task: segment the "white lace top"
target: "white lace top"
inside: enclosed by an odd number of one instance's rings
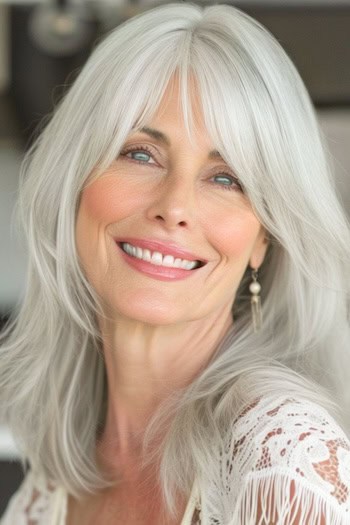
[[[344,433],[327,411],[315,404],[301,399],[281,398],[261,398],[245,409],[233,423],[233,434],[228,447],[220,456],[221,489],[215,483],[216,491],[212,487],[204,488],[195,482],[181,525],[350,525],[350,442]],[[28,473],[21,486],[11,499],[0,525],[66,525],[67,494],[62,487],[49,486],[45,481]]]

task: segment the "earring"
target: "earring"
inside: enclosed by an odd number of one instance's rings
[[[262,325],[262,316],[261,303],[261,299],[259,294],[261,290],[261,286],[257,279],[258,279],[258,270],[253,268],[252,273],[252,281],[250,284],[249,289],[251,293],[251,309],[252,315],[253,329],[255,333],[259,331]]]

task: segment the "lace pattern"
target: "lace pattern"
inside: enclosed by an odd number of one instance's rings
[[[233,426],[233,437],[225,451],[227,460],[224,481],[226,493],[237,502],[232,523],[237,524],[275,523],[284,524],[304,523],[309,525],[321,523],[344,524],[350,523],[350,443],[343,431],[324,409],[306,400],[261,398],[251,405],[238,417]]]

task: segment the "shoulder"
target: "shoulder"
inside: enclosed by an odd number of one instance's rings
[[[266,469],[285,469],[297,476],[315,480],[328,478],[324,466],[325,461],[331,461],[333,465],[337,464],[339,472],[350,482],[350,442],[344,431],[326,409],[313,402],[303,399],[284,397],[279,398],[267,397],[257,399],[243,410],[233,423],[231,435],[232,459],[239,461],[240,451],[249,449],[250,461],[245,465],[255,472],[262,472]]]
[[[39,475],[35,475],[32,471],[28,471],[20,486],[10,500],[0,523],[2,525],[28,525],[43,525],[51,522],[52,510],[58,497],[63,495],[62,491],[51,483],[45,480],[43,476]]]
[[[288,437],[302,441],[308,438],[316,437],[322,441],[334,439],[344,442],[344,446],[349,446],[349,440],[344,431],[335,420],[333,416],[323,407],[311,401],[304,398],[281,396],[272,396],[260,397],[248,405],[242,410],[233,423],[232,428],[234,435],[246,435],[248,434],[258,440],[263,438],[264,444],[272,440],[273,436],[279,436],[288,435]],[[264,437],[267,430],[269,435]]]
[[[263,397],[256,400],[243,410],[232,425],[230,445],[227,450],[226,465],[226,483],[235,494],[236,500],[242,502],[249,492],[249,499],[253,494],[263,496],[257,504],[261,512],[261,505],[273,497],[275,503],[280,502],[280,512],[291,512],[297,501],[307,509],[308,523],[324,523],[319,517],[313,521],[310,517],[322,508],[329,523],[338,523],[335,518],[341,516],[347,522],[339,519],[339,523],[350,523],[350,443],[348,437],[327,410],[317,404],[302,398],[282,397]],[[294,520],[280,523],[300,523]]]

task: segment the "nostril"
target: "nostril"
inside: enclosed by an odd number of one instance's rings
[[[163,222],[168,222],[168,219],[167,219],[161,215],[155,215],[155,220]],[[187,222],[185,221],[178,221],[174,220],[174,223],[178,224],[178,226],[182,226],[183,227],[187,226]],[[172,220],[171,222],[173,222]],[[170,223],[170,220],[169,221]]]

